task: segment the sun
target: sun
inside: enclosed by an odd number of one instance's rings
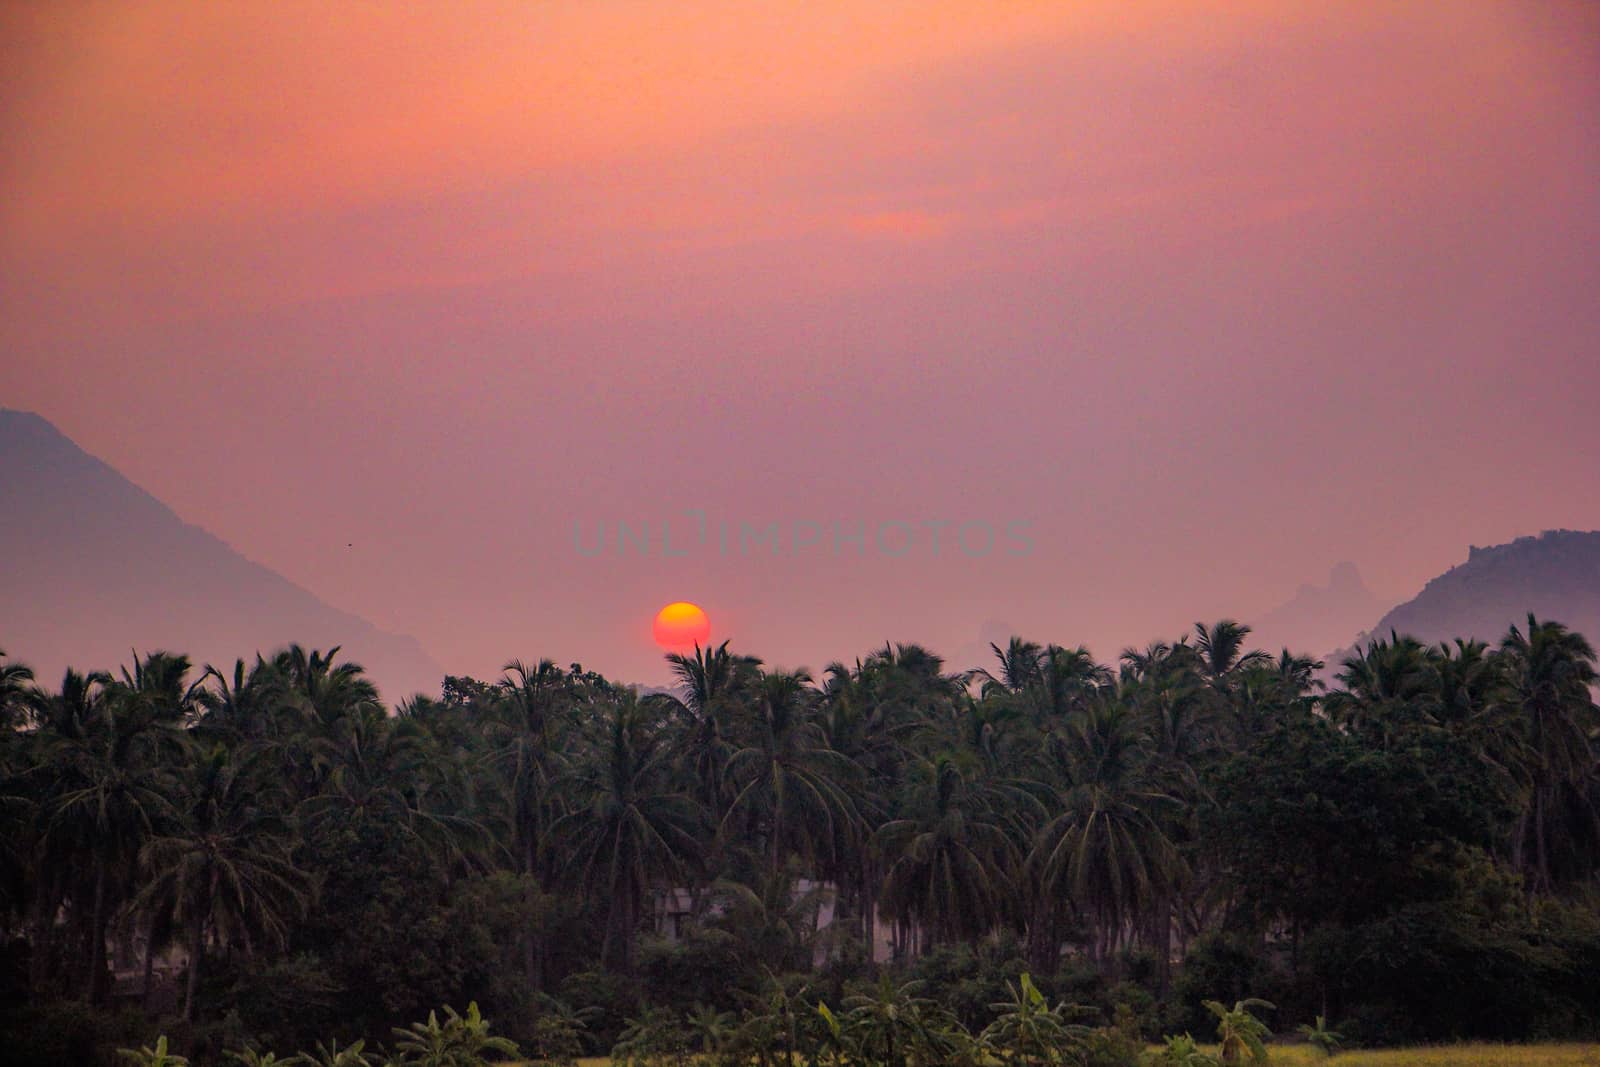
[[[696,644],[704,646],[708,644],[710,633],[710,621],[705,611],[696,604],[681,601],[666,605],[656,615],[653,626],[653,636],[658,645],[667,650],[680,650],[689,648]]]

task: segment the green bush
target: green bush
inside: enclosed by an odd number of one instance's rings
[[[710,1000],[717,1008],[730,1009],[739,1003],[742,994],[754,992],[760,988],[762,971],[741,949],[739,938],[723,929],[690,926],[677,942],[655,937],[641,939],[639,965],[644,998],[652,1005],[669,1008],[678,1014],[687,1013],[698,1002]]]
[[[1174,1016],[1171,1029],[1193,1033],[1209,1034],[1217,1022],[1204,1006],[1205,999],[1215,999],[1231,1003],[1245,998],[1256,992],[1274,988],[1267,962],[1253,943],[1239,935],[1222,932],[1205,934],[1195,940],[1177,973],[1174,983]]]
[[[19,1007],[0,1015],[0,1067],[37,1067],[42,1064],[69,1064],[75,1067],[112,1067],[123,1062],[117,1054],[117,1048],[151,1045],[158,1035],[142,1014],[135,1011],[110,1012],[91,1008],[77,1002],[57,1002],[33,1007]]]
[[[591,970],[573,973],[561,982],[560,999],[577,1011],[586,1013],[588,1027],[583,1036],[586,1052],[593,1055],[602,1055],[608,1052],[617,1041],[628,1019],[637,1014],[641,1002],[637,985],[623,977],[603,971]]]
[[[1016,984],[1027,967],[1015,938],[1007,937],[997,941],[982,943],[976,951],[965,944],[941,946],[915,962],[910,971],[912,977],[923,982],[928,995],[949,1010],[968,1028],[975,1032],[982,1029],[992,1018],[992,1004],[1009,999],[1008,984]],[[1051,992],[1050,982],[1035,982],[1047,994]]]

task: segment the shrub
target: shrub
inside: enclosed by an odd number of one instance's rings
[[[140,1013],[129,1011],[110,1013],[75,1002],[60,1002],[6,1011],[0,1018],[0,1067],[35,1067],[40,1064],[71,1064],[75,1067],[111,1067],[127,1062],[117,1055],[117,1049],[152,1042],[156,1035]]]
[[[464,1016],[446,1005],[442,1023],[435,1012],[430,1011],[427,1020],[403,1029],[395,1028],[395,1047],[402,1063],[419,1067],[479,1067],[489,1062],[491,1056],[506,1057],[518,1055],[517,1045],[504,1038],[491,1035],[489,1022],[483,1019],[476,1003],[471,1001]]]
[[[1327,1057],[1331,1057],[1339,1048],[1343,1039],[1337,1028],[1327,1027],[1325,1016],[1319,1014],[1315,1018],[1314,1024],[1302,1024],[1297,1031],[1306,1039],[1307,1043]]]
[[[690,1034],[673,1013],[664,1009],[649,1008],[635,1018],[630,1018],[610,1053],[613,1063],[622,1067],[662,1067],[666,1065],[681,1067],[691,1061]]]
[[[710,994],[716,997],[715,1006],[724,1010],[735,1006],[741,993],[759,990],[761,972],[741,950],[739,938],[724,929],[690,926],[681,939],[674,941],[654,937],[641,939],[639,964],[644,998],[650,1004],[669,1008],[682,1015]]]
[[[615,1044],[629,1017],[635,1014],[640,1002],[637,987],[626,978],[602,971],[589,970],[570,974],[560,985],[560,1000],[586,1015],[587,1025],[583,1035],[586,1049],[593,1054],[604,1054]]]
[[[1218,1067],[1218,1062],[1216,1058],[1203,1051],[1198,1042],[1189,1034],[1178,1036],[1168,1036],[1163,1047],[1148,1058],[1149,1067]]]
[[[1099,1027],[1090,1032],[1084,1043],[1083,1067],[1138,1067],[1143,1049],[1143,1044],[1131,1011],[1124,1006],[1116,1011],[1113,1025]]]
[[[161,1035],[153,1047],[143,1047],[136,1049],[119,1049],[119,1055],[126,1061],[138,1067],[189,1067],[189,1061],[184,1057],[169,1052],[167,1036]]]
[[[1203,1006],[1203,1000],[1210,997],[1230,1003],[1248,996],[1252,991],[1270,988],[1268,965],[1250,942],[1236,934],[1215,932],[1203,935],[1194,941],[1177,974],[1174,989],[1176,1004],[1174,1027],[1191,1032],[1209,1032],[1216,1022]]]

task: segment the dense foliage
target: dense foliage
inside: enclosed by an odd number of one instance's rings
[[[1247,1059],[1259,1036],[1237,1013],[1270,998],[1272,1026],[1358,1041],[1594,1034],[1600,1027],[1600,794],[1594,649],[1559,624],[1530,618],[1493,647],[1467,640],[1430,648],[1399,634],[1373,641],[1337,667],[1329,690],[1310,659],[1250,650],[1247,629],[1227,620],[1100,664],[1086,650],[1012,640],[989,670],[956,676],[919,646],[890,646],[813,679],[719,647],[671,658],[679,689],[643,697],[578,666],[513,662],[497,683],[449,677],[440,695],[387,709],[358,666],[300,647],[221,670],[158,651],[112,674],[70,672],[53,687],[0,658],[0,916],[1,1062],[90,1062],[106,1049],[152,1045],[159,1030],[193,1063],[220,1063],[222,1050],[384,1047],[421,1054],[440,1038],[437,1006],[481,1002],[499,1034],[552,1061],[615,1049],[619,1060],[794,1050],[803,1032],[817,1061],[954,1062],[989,1037],[1008,1062],[1110,1062],[1141,1038],[1232,1028]],[[1173,1063],[1194,1052],[1175,1037]]]

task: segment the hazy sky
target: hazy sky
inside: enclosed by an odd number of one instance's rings
[[[510,656],[574,659],[636,681],[662,677],[649,620],[670,599],[704,603],[720,636],[785,666],[854,657],[886,639],[923,641],[953,655],[1005,630],[1114,653],[1206,617],[1259,614],[1345,558],[1397,600],[1479,545],[1554,526],[1600,528],[1600,4],[1135,4],[271,4],[7,5],[0,15],[0,405],[35,410],[193,521],[340,606],[419,638],[448,669],[491,675]],[[621,520],[652,525],[651,553],[583,555],[573,540]],[[738,527],[776,521],[821,545],[739,550]],[[988,555],[964,554],[952,540],[959,523],[998,532]],[[947,522],[937,556],[927,526],[903,555],[897,523]],[[707,542],[665,557],[660,524],[689,541],[705,511]],[[830,544],[832,524],[867,531],[866,551]],[[1026,522],[1027,555],[1003,533]]]

